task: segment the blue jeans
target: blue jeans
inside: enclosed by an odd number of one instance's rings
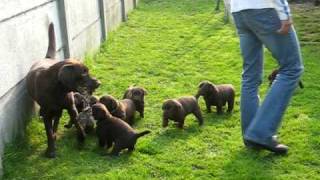
[[[233,14],[238,34],[240,38],[240,44],[243,61],[243,66],[240,110],[241,108],[241,121],[243,138],[249,140],[262,144],[271,145],[272,141],[272,136],[276,135],[277,131],[282,119],[284,113],[287,107],[303,71],[303,67],[299,43],[293,26],[290,30],[288,34],[284,35],[278,34],[277,31],[281,26],[281,22],[275,9],[268,8],[266,9],[253,9],[240,11]],[[263,49],[264,45],[270,51],[279,64],[279,72],[276,78],[268,92],[262,104],[260,106],[260,99],[258,93],[260,84],[262,83],[263,73]]]

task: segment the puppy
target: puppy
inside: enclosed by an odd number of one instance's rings
[[[231,84],[215,85],[212,83],[208,81],[204,81],[199,84],[198,91],[195,97],[196,97],[197,100],[200,96],[203,96],[205,101],[206,107],[208,112],[211,112],[211,106],[216,106],[217,112],[219,115],[223,112],[222,108],[228,103],[228,107],[227,112],[232,112],[234,105],[235,96],[235,92],[234,88]]]
[[[116,117],[112,116],[105,106],[101,103],[96,103],[92,108],[93,117],[97,120],[97,124],[96,131],[99,141],[99,146],[103,148],[106,144],[109,149],[114,142],[114,146],[112,150],[111,155],[117,155],[117,157],[122,150],[127,148],[130,152],[134,150],[137,139],[152,132],[148,130],[138,133],[132,128],[128,124]]]
[[[112,115],[113,116],[117,117],[123,120],[129,124],[131,126],[133,125],[136,108],[134,102],[130,99],[124,99],[119,101],[113,97],[109,95],[105,96],[104,96],[99,99],[99,102],[105,105],[108,110]]]
[[[268,77],[269,82],[269,86],[271,86],[273,82],[276,78],[277,74],[279,73],[279,69],[276,69],[272,71],[272,72]],[[304,86],[301,80],[299,80],[299,84],[298,82],[300,88],[303,89],[304,87]]]
[[[94,96],[90,96],[89,101],[82,95],[79,93],[74,93],[74,97],[75,103],[76,108],[79,114],[77,118],[79,122],[82,126],[87,134],[93,131],[94,127],[94,122],[93,118],[91,114],[91,109],[90,107],[94,104],[98,102],[98,101],[97,97]],[[70,128],[72,127],[73,123],[72,119],[70,119],[68,123],[64,127],[69,129]]]
[[[162,108],[163,112],[163,120],[162,124],[163,128],[168,126],[168,121],[169,119],[174,121],[174,122],[178,123],[177,126],[179,128],[183,128],[185,119],[186,116],[192,113],[196,117],[198,121],[200,126],[203,125],[203,120],[200,108],[195,97],[181,97],[183,98],[166,100],[163,104]]]
[[[89,89],[96,89],[101,84],[98,80],[90,76],[88,68],[84,64],[77,60],[73,59],[68,59],[63,61],[55,60],[55,55],[56,49],[54,27],[52,23],[51,23],[48,30],[49,42],[47,53],[45,59],[37,62],[33,64],[26,77],[27,90],[32,99],[38,103],[40,107],[40,116],[42,116],[46,132],[48,146],[46,152],[46,156],[50,158],[55,158],[55,140],[59,122],[63,109],[67,109],[70,116],[78,131],[78,140],[81,144],[84,142],[85,132],[83,128],[77,119],[78,113],[76,107],[73,92],[79,92],[86,96],[91,93]]]
[[[134,102],[136,109],[139,113],[141,118],[144,118],[144,96],[147,95],[147,91],[143,88],[139,87],[134,87],[130,86],[126,91],[123,97],[123,99],[130,99]]]

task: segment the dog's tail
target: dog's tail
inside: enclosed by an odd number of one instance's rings
[[[304,87],[304,86],[301,80],[299,82],[299,86],[302,90]]]
[[[53,23],[51,23],[49,24],[48,35],[48,40],[49,38],[48,44],[48,48],[47,53],[45,57],[48,58],[54,59],[55,57],[56,51],[56,47],[55,34],[54,27]]]
[[[150,130],[146,130],[142,132],[136,134],[136,137],[137,139],[141,137],[150,133],[152,132]]]

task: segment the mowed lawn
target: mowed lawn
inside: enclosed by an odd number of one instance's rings
[[[223,12],[214,11],[215,4],[214,0],[141,0],[138,8],[129,15],[129,20],[117,30],[109,35],[99,52],[87,56],[85,62],[90,68],[91,73],[102,81],[102,85],[96,92],[97,96],[110,94],[120,99],[126,88],[134,84],[145,88],[149,91],[146,97],[145,119],[140,119],[137,115],[135,128],[139,131],[150,129],[152,133],[140,139],[136,146],[136,150],[131,154],[123,152],[120,157],[105,156],[105,151],[97,148],[97,138],[93,135],[89,135],[83,148],[79,150],[76,142],[75,129],[67,130],[62,127],[70,119],[65,112],[60,124],[57,142],[57,159],[48,159],[43,156],[46,146],[46,137],[42,121],[36,117],[28,124],[25,136],[8,145],[4,155],[4,179],[11,179],[201,179],[320,179],[320,69],[320,43],[316,41],[302,47],[305,66],[305,72],[302,78],[306,89],[297,89],[286,114],[279,135],[280,140],[290,147],[289,155],[278,156],[265,151],[258,152],[246,149],[242,143],[239,106],[241,70],[242,62],[239,50],[239,43],[233,24],[223,24]],[[211,114],[206,113],[203,98],[199,101],[205,121],[204,126],[200,127],[192,115],[187,117],[184,130],[177,129],[172,123],[165,130],[161,126],[161,107],[164,100],[184,96],[195,95],[198,85],[203,80],[209,80],[216,84],[230,83],[235,86],[237,93],[235,109],[231,115],[226,114],[219,116],[215,114],[215,108]],[[314,25],[320,23],[316,14],[320,9],[312,11],[295,11],[297,16],[297,28],[303,39],[310,40],[320,37],[318,26]],[[268,89],[267,76],[276,65],[270,54],[266,51],[264,83],[261,87],[261,97],[264,97]],[[304,23],[308,12],[310,14],[308,24]]]

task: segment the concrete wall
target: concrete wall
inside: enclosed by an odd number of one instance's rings
[[[0,5],[0,65],[1,69],[0,74],[1,79],[0,86],[0,174],[2,171],[1,157],[5,143],[9,142],[18,136],[23,134],[25,125],[27,121],[31,116],[33,107],[33,103],[26,91],[24,78],[32,64],[36,61],[44,57],[47,49],[48,39],[48,26],[50,22],[54,22],[57,46],[57,58],[62,60],[69,57],[74,57],[81,59],[85,53],[91,50],[97,49],[107,36],[107,32],[114,30],[126,19],[128,12],[132,10],[136,1],[134,0],[27,0],[1,0]]]
[[[123,20],[123,11],[122,13],[123,5],[123,1],[121,0],[106,0],[108,1],[104,1],[105,10],[105,14],[107,31],[111,31],[117,28]]]

